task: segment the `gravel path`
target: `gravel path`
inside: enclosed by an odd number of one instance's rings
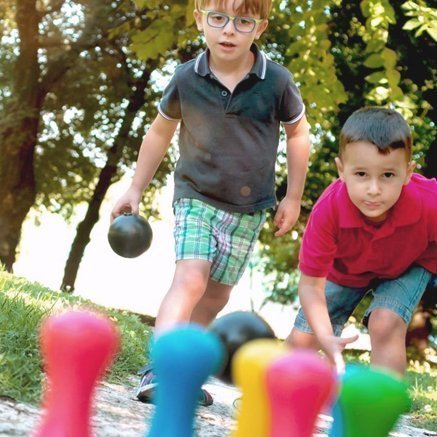
[[[147,431],[153,412],[154,406],[136,401],[130,384],[126,385],[116,385],[105,382],[98,387],[96,398],[96,413],[92,419],[96,437],[135,437],[144,436]],[[214,397],[214,404],[209,407],[199,407],[196,414],[195,435],[199,437],[229,437],[235,426],[235,410],[233,406],[234,400],[239,397],[239,392],[236,388],[226,385],[215,379],[211,379],[206,387]],[[29,405],[16,402],[10,399],[0,398],[0,436],[29,436],[39,422],[41,413],[39,409]],[[402,417],[395,432],[391,433],[391,437],[412,437],[437,436],[437,433],[415,428],[408,425],[408,417]],[[321,437],[327,437],[330,425],[330,418],[326,416],[321,416],[314,436]],[[130,383],[136,384],[137,378],[133,377]]]

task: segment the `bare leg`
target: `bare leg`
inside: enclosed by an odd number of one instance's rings
[[[402,318],[394,312],[386,308],[376,308],[370,315],[368,327],[371,341],[371,364],[374,365],[387,368],[403,376],[406,369],[406,353],[405,342],[407,326]]]
[[[155,332],[158,333],[168,329],[178,323],[190,321],[194,309],[201,299],[206,289],[208,282],[210,267],[210,262],[203,260],[183,260],[177,261],[173,280],[169,290],[161,303],[158,313],[155,325]]]
[[[208,326],[215,318],[220,311],[224,308],[228,301],[233,287],[232,286],[219,283],[211,279],[209,279],[206,290],[194,309],[191,316],[191,321],[199,324],[203,326]]]
[[[315,335],[309,333],[303,332],[293,328],[291,332],[285,341],[287,345],[293,348],[304,348],[318,350],[320,347]]]

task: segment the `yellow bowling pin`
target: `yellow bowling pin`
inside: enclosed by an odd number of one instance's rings
[[[235,385],[241,389],[242,393],[242,398],[241,407],[237,419],[237,428],[233,434],[233,437],[267,437],[270,425],[267,389],[266,384],[266,371],[269,365],[275,360],[287,354],[289,350],[283,343],[277,340],[269,339],[257,339],[249,342],[239,348],[235,354],[232,363],[232,374]]]

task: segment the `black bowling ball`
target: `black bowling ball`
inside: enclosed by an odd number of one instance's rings
[[[151,227],[147,220],[136,214],[125,213],[125,214],[119,216],[111,223],[108,234],[108,241],[113,251],[120,256],[127,258],[133,258],[137,257],[146,251],[151,245],[153,235]]]
[[[233,383],[231,368],[231,363],[234,355],[238,348],[243,345],[252,340],[263,338],[275,339],[275,333],[265,320],[254,312],[236,311],[223,316],[215,320],[210,326],[210,331],[216,334],[223,343],[227,356],[225,356],[224,362],[222,367],[216,376],[225,383]]]

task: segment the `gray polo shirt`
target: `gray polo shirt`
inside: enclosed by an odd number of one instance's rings
[[[299,91],[287,69],[269,59],[254,44],[251,48],[257,58],[249,74],[237,85],[232,94],[214,75],[208,65],[209,50],[200,54],[197,58],[179,66],[165,90],[158,109],[162,116],[170,120],[180,120],[179,149],[180,156],[175,169],[175,185],[174,200],[182,198],[196,198],[221,209],[234,212],[249,213],[276,206],[275,185],[275,168],[279,138],[280,122],[292,124],[296,122],[304,115],[305,109]]]

